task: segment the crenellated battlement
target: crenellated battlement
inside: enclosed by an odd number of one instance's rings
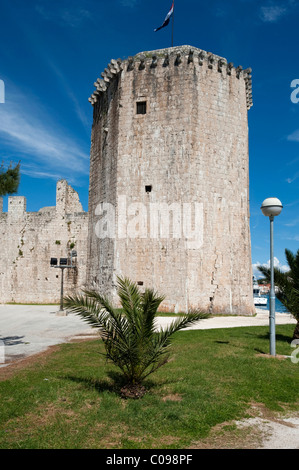
[[[124,60],[119,59],[111,61],[94,84],[96,89],[88,100],[93,105],[96,103],[100,94],[105,92],[114,78],[124,70],[128,72],[135,70],[144,71],[148,69],[154,69],[159,66],[164,67],[188,67],[198,65],[200,68],[205,66],[210,70],[215,70],[223,75],[229,77],[233,75],[238,79],[244,79],[246,88],[246,95],[247,107],[248,111],[253,105],[252,96],[252,81],[251,68],[244,69],[240,66],[235,67],[233,63],[228,61],[224,58],[203,50],[189,46],[180,46],[169,48],[146,52],[139,53]]]

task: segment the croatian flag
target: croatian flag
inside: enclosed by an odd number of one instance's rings
[[[174,9],[174,0],[173,1],[171,8],[166,16],[166,17],[162,25],[158,28],[154,30],[155,32],[158,31],[164,27],[165,27],[169,24],[171,16],[173,15]]]

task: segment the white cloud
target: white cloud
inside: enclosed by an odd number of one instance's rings
[[[44,20],[50,21],[54,21],[69,27],[76,28],[80,27],[87,20],[91,19],[92,17],[91,13],[87,9],[77,7],[73,5],[70,9],[70,7],[65,7],[61,6],[55,10],[52,6],[48,7],[47,5],[40,3],[36,5],[35,9]]]
[[[63,178],[63,174],[58,171],[57,172],[45,171],[47,170],[44,171],[40,169],[35,165],[33,165],[26,163],[22,163],[21,168],[21,173],[25,175],[29,176],[33,178],[48,178],[56,180],[62,179]],[[72,178],[68,178],[68,182],[72,184]]]
[[[299,142],[299,129],[287,136],[287,139],[288,141]],[[299,171],[296,171],[292,177],[286,178],[288,179],[286,181],[290,184],[294,182],[295,180],[299,178]],[[298,158],[295,159],[288,164],[291,165],[298,162]]]
[[[136,4],[139,1],[137,0],[120,0],[121,5],[127,7],[133,8]]]
[[[282,1],[274,0],[269,0],[267,4],[260,7],[260,17],[264,22],[275,23],[285,16],[291,13],[293,9],[297,6],[297,0],[286,0]]]
[[[257,279],[263,277],[262,273],[258,270],[258,266],[262,266],[268,268],[270,268],[270,261],[269,259],[267,263],[263,263],[257,262],[253,264],[252,265],[253,274]],[[282,272],[286,272],[289,271],[289,267],[286,265],[282,265],[279,260],[278,258],[274,257],[274,267],[279,268]]]
[[[297,199],[289,203],[285,204],[285,207],[291,207],[295,205],[299,204],[299,199]]]
[[[73,106],[77,116],[80,122],[81,122],[87,133],[89,137],[90,135],[91,124],[86,115],[82,109],[74,92],[73,91],[72,87],[67,80],[63,74],[58,68],[52,61],[48,60],[47,63],[50,69],[53,71],[59,82],[60,88],[63,88],[66,94],[69,98]]]
[[[294,131],[292,134],[291,134],[287,136],[287,140],[290,141],[294,141],[299,142],[299,130]]]
[[[294,182],[295,180],[299,178],[299,171],[297,172],[291,177],[287,178],[287,180],[286,181],[290,184]]]
[[[15,89],[14,97],[14,101],[7,100],[5,104],[1,106],[0,113],[0,136],[3,144],[21,158],[21,167],[24,161],[24,173],[34,175],[38,177],[46,176],[56,178],[57,174],[66,174],[70,177],[78,176],[83,174],[88,175],[89,159],[88,153],[83,150],[81,145],[71,136],[66,134],[65,129],[59,128],[46,111],[39,105],[26,98]]]
[[[288,237],[287,240],[289,240],[299,242],[299,235],[296,235],[292,237]]]
[[[86,20],[90,19],[92,15],[91,15],[89,11],[81,8],[80,9],[76,9],[72,8],[73,9],[65,9],[61,11],[61,17],[64,23],[74,28],[76,28],[82,25]]]
[[[261,19],[265,22],[272,22],[270,23],[276,22],[283,16],[287,13],[287,8],[277,5],[273,5],[269,6],[262,6],[261,9]]]

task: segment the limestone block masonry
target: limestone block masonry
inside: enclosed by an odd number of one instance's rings
[[[88,223],[88,213],[83,211],[77,192],[64,180],[57,182],[56,193],[56,207],[44,207],[37,212],[26,212],[26,197],[18,196],[8,197],[8,213],[2,213],[3,202],[1,198],[0,227],[1,246],[0,251],[0,302],[33,303],[58,303],[60,299],[60,283],[61,269],[50,268],[50,258],[69,258],[70,249],[76,250],[78,255],[73,262],[75,269],[66,269],[64,276],[64,294],[73,293],[81,288],[85,284],[86,278],[86,267]]]
[[[215,313],[251,315],[255,312],[252,293],[251,247],[249,223],[249,199],[248,110],[252,105],[251,69],[236,67],[223,58],[190,46],[182,46],[172,48],[140,53],[125,60],[112,60],[95,84],[95,90],[89,100],[94,108],[91,148],[89,211],[89,231],[87,253],[87,285],[108,294],[117,305],[116,286],[117,276],[126,276],[137,282],[141,288],[150,287],[165,295],[162,310],[177,312],[198,308]]]

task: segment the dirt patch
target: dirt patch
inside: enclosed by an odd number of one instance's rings
[[[276,355],[274,356],[269,354],[263,353],[262,353],[255,355],[258,357],[270,358],[274,359],[283,360],[288,358],[288,356],[282,355]]]
[[[167,401],[171,401],[178,402],[182,401],[182,396],[179,394],[169,394],[171,395],[164,396],[162,399],[162,401],[166,402]]]
[[[252,417],[240,421],[226,422],[222,423],[214,427],[211,431],[208,437],[195,442],[190,447],[190,449],[299,449],[299,411],[288,415],[278,415],[270,411],[262,404],[253,403],[248,412]]]
[[[147,392],[146,388],[143,385],[139,384],[128,384],[121,388],[120,392],[123,399],[139,399],[143,397]]]
[[[224,422],[214,427],[211,431],[208,437],[195,442],[188,448],[193,449],[255,449],[259,447],[263,439],[263,431],[253,426],[249,429],[248,427],[241,429],[237,426],[236,422]]]

